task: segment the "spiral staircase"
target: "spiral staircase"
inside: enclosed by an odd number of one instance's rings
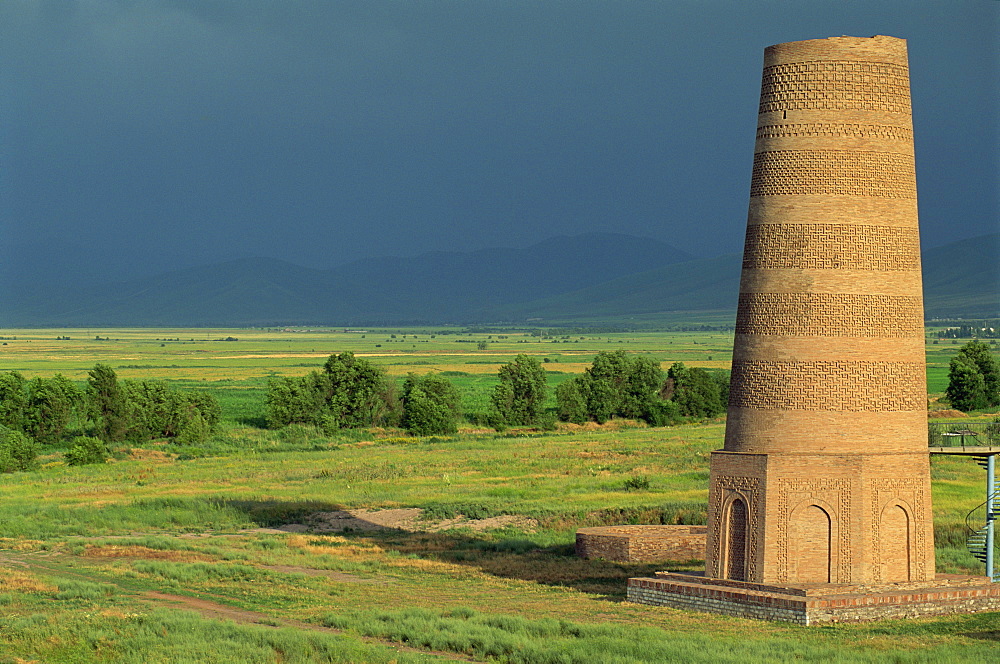
[[[960,455],[971,458],[986,470],[986,500],[968,513],[965,520],[969,533],[966,545],[971,554],[986,565],[986,574],[995,582],[1000,582],[1000,575],[996,563],[1000,561],[997,556],[995,532],[997,522],[1000,518],[1000,480],[996,472],[996,460],[1000,453],[1000,422],[967,422],[959,425],[954,423],[929,423],[928,428],[930,454]]]
[[[995,583],[1000,581],[1000,574],[994,568],[995,548],[994,533],[995,523],[1000,515],[1000,481],[992,471],[990,456],[973,456],[974,460],[988,472],[987,500],[969,512],[966,518],[966,525],[970,533],[965,545],[975,558],[986,564],[987,573]]]

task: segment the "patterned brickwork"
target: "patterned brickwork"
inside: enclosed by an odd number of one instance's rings
[[[882,36],[870,38],[841,37],[773,45],[765,53],[733,363],[725,448],[712,455],[706,550],[706,577],[738,576],[741,561],[727,558],[727,551],[746,543],[746,578],[756,583],[853,584],[866,588],[878,581],[926,580],[935,575],[929,470],[926,463],[926,380],[916,183],[906,47],[903,40]],[[747,530],[731,527],[737,499],[747,503]]]
[[[743,269],[840,269],[890,271],[918,270],[920,266],[919,234],[916,228],[842,224],[754,224],[747,227],[743,264]]]
[[[894,153],[838,150],[781,150],[756,153],[754,157],[750,195],[754,197],[778,195],[815,195],[858,196],[909,199],[916,198],[914,158],[910,155]]]
[[[911,111],[907,68],[898,64],[867,62],[834,61],[783,64],[766,67],[763,73],[759,113],[794,110],[859,110],[909,114]]]
[[[850,294],[794,293],[742,293],[739,298],[736,328],[737,334],[903,338],[908,338],[923,332],[923,318],[921,297]]]
[[[758,546],[761,496],[760,479],[751,477],[722,476],[716,479],[716,484],[710,492],[716,502],[709,508],[713,514],[721,516],[724,510],[729,508],[734,499],[741,499],[746,506],[748,518],[745,534],[749,541],[743,543],[745,554],[745,579],[757,579],[757,554]],[[710,529],[706,546],[709,560],[720,568],[709,572],[721,576],[729,565],[723,560],[722,549],[723,539],[718,532]]]
[[[779,582],[789,582],[788,533],[787,523],[793,510],[802,503],[812,503],[821,500],[835,507],[831,516],[836,525],[836,541],[832,543],[837,549],[834,583],[850,583],[852,575],[850,480],[843,478],[811,478],[793,479],[783,478],[778,480],[775,492],[777,501],[775,512],[779,524],[784,524],[776,530],[776,556],[777,570],[776,577]]]
[[[795,137],[822,137],[884,139],[908,142],[913,142],[913,133],[911,129],[897,126],[849,123],[845,124],[833,123],[790,123],[760,126],[757,130],[757,139]]]
[[[929,479],[920,477],[872,479],[869,491],[872,498],[871,505],[871,540],[876,561],[881,560],[882,537],[880,531],[882,511],[886,506],[896,503],[904,504],[912,524],[910,529],[912,540],[911,551],[916,553],[911,562],[911,575],[914,580],[933,578],[933,570],[928,570],[926,560],[923,554],[926,546],[925,538],[926,526],[920,521],[924,518],[925,510],[924,501],[928,499]],[[883,568],[877,565],[874,572],[876,581],[882,581]]]
[[[729,407],[772,410],[843,411],[865,412],[922,410],[926,408],[926,395],[924,389],[924,365],[917,363],[898,362],[822,361],[807,362],[750,360],[733,362]]]

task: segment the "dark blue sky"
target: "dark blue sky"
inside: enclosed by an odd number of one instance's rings
[[[738,1],[568,2],[249,0],[2,0],[0,14],[0,256],[8,267],[45,263],[39,252],[82,252],[103,263],[110,274],[155,270],[233,257],[264,255],[321,268],[366,256],[529,244],[554,235],[606,230],[653,237],[702,256],[736,251],[742,248],[763,48],[774,43],[831,36],[887,34],[909,40],[923,239],[928,246],[995,231],[1000,210],[998,166],[1000,3],[995,0]]]

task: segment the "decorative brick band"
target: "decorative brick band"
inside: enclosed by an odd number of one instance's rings
[[[757,128],[757,139],[787,137],[827,137],[850,138],[883,139],[913,142],[913,130],[905,127],[882,125],[823,123],[795,123],[791,124],[767,125]]]
[[[912,411],[926,408],[924,367],[920,363],[847,361],[817,361],[809,362],[748,360],[733,363],[729,407],[766,410],[850,411],[855,412]]]
[[[907,199],[916,199],[915,168],[913,155],[884,152],[833,150],[786,150],[759,152],[754,157],[750,197],[778,195],[839,195]]]
[[[759,113],[788,110],[861,110],[911,114],[908,70],[905,66],[887,63],[847,61],[823,61],[784,64],[765,67],[763,72]]]
[[[919,234],[917,228],[840,224],[752,224],[747,227],[743,264],[743,269],[785,269],[794,268],[899,271],[920,270]]]
[[[796,293],[741,293],[736,322],[736,334],[804,336],[830,336],[884,338],[909,338],[922,335],[923,329],[922,301],[920,297],[849,294]]]

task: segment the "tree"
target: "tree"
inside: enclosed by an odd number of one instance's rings
[[[321,372],[314,371],[302,377],[283,377],[270,379],[266,400],[268,425],[274,428],[294,423],[316,425],[329,432],[342,428],[356,428],[394,423],[398,421],[399,409],[396,387],[386,376],[384,370],[363,359],[355,358],[354,353],[346,352],[328,357]]]
[[[513,362],[501,366],[498,373],[500,383],[495,388],[491,400],[492,407],[500,424],[518,426],[536,424],[541,413],[546,391],[546,373],[538,359],[524,354],[518,354]]]
[[[329,411],[336,416],[342,428],[356,428],[385,423],[399,413],[396,401],[395,387],[387,378],[384,370],[368,361],[356,358],[352,352],[345,352],[338,355],[331,355],[324,366],[323,376],[326,388],[325,402]]]
[[[0,473],[6,473],[31,470],[37,467],[38,446],[36,442],[22,432],[0,425]]]
[[[614,417],[641,419],[655,425],[667,424],[676,417],[675,409],[663,403],[658,395],[665,379],[657,360],[645,356],[631,355],[621,350],[599,352],[590,366],[582,375],[561,384],[556,390],[557,410],[562,420],[579,423],[589,419],[602,423]]]
[[[713,374],[701,368],[689,368],[679,362],[673,364],[667,374],[667,382],[664,387],[664,396],[677,404],[681,415],[700,418],[712,417],[726,411],[727,406],[729,385],[729,375]]]
[[[402,404],[403,408],[402,425],[410,434],[418,435],[450,434],[456,432],[460,398],[458,391],[452,383],[442,376],[431,374],[420,377],[410,372],[403,384]]]
[[[947,399],[955,409],[965,412],[985,408],[989,405],[984,377],[976,365],[963,356],[959,355],[951,359],[949,370],[949,382],[945,394]]]
[[[949,384],[946,390],[946,397],[956,409],[963,411],[975,410],[1000,405],[1000,366],[987,344],[979,340],[972,340],[960,348],[957,355],[952,359],[949,369]]]
[[[94,437],[84,436],[79,436],[74,439],[70,448],[64,453],[64,457],[68,465],[73,466],[93,464],[101,464],[106,463],[110,455],[107,445],[102,439]]]
[[[123,380],[121,386],[127,408],[127,439],[139,442],[161,437],[172,438],[181,443],[201,442],[209,436],[220,419],[221,411],[217,400],[210,394],[199,392],[179,392],[171,390],[164,381],[141,381]]]
[[[581,424],[588,420],[587,402],[581,391],[579,379],[570,379],[557,386],[555,391],[557,406],[557,415],[560,420],[577,424]]]
[[[127,412],[127,402],[118,382],[116,373],[110,366],[99,363],[88,374],[87,398],[90,415],[95,424],[99,437],[108,444],[124,441],[128,429]]]
[[[73,383],[60,374],[56,374],[52,379],[35,378],[28,385],[28,396],[24,420],[24,431],[41,444],[56,444],[62,439],[81,399],[79,391]]]
[[[27,382],[21,374],[15,371],[0,374],[0,425],[18,431],[23,429],[28,396],[27,389]]]

